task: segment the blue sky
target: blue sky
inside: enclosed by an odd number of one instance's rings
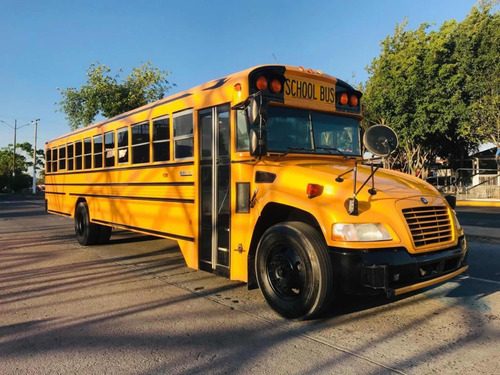
[[[39,117],[38,144],[41,148],[47,140],[69,131],[64,115],[58,112],[55,103],[61,99],[57,88],[80,87],[85,81],[85,72],[91,63],[98,61],[111,67],[115,71],[123,67],[125,76],[132,67],[148,61],[165,70],[172,70],[170,81],[177,85],[171,94],[219,77],[256,65],[275,62],[274,53],[279,63],[314,68],[354,83],[367,80],[365,68],[380,52],[380,41],[393,32],[395,25],[407,17],[410,28],[414,29],[422,22],[434,23],[438,26],[448,19],[462,20],[476,2],[472,0],[398,0],[265,1],[166,1],[152,0],[141,2],[100,0],[96,1],[0,0],[0,120],[13,124],[15,118],[21,126]],[[13,141],[13,130],[0,122],[0,148]],[[18,131],[18,142],[33,141],[33,126],[28,126]]]

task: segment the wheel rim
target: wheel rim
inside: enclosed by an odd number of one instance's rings
[[[267,277],[270,285],[274,292],[281,298],[287,300],[299,299],[305,288],[307,276],[307,271],[303,259],[292,249],[286,246],[275,246],[269,253],[266,262]]]

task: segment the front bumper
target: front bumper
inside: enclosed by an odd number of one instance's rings
[[[330,255],[332,260],[337,282],[344,292],[351,294],[368,294],[385,293],[389,296],[394,296],[429,286],[449,279],[467,270],[467,244],[465,236],[460,236],[458,245],[444,250],[419,254],[411,254],[403,247],[379,249],[352,250],[340,248],[330,248]]]

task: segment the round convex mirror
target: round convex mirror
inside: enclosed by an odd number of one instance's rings
[[[398,144],[398,139],[396,133],[388,126],[379,124],[371,127],[365,132],[363,138],[363,142],[368,151],[375,155],[384,157],[389,155],[397,148]]]

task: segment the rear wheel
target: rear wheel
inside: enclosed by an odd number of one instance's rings
[[[98,243],[101,244],[105,244],[109,242],[112,231],[112,227],[109,226],[99,225],[99,234]]]
[[[107,242],[111,233],[111,228],[107,227],[92,223],[90,221],[88,206],[86,202],[80,202],[77,206],[75,212],[75,231],[77,239],[79,244],[83,246],[87,246]],[[102,231],[102,229],[106,229],[106,231]],[[109,228],[109,235],[108,232],[108,228]]]
[[[265,298],[271,307],[281,315],[288,318],[301,320],[311,318],[320,314],[329,306],[334,292],[334,281],[332,265],[328,253],[327,247],[321,235],[311,226],[301,222],[288,222],[275,225],[265,232],[258,246],[256,257],[256,273],[259,286]]]

